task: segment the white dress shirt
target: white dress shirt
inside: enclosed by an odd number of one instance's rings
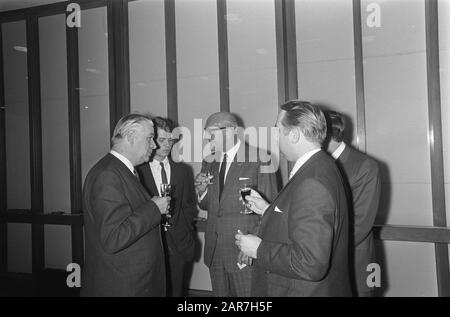
[[[331,154],[332,156],[335,160],[338,159],[345,149],[346,145],[344,142],[341,142],[338,148]]]
[[[154,180],[159,193],[161,195],[160,189],[162,181],[161,172],[161,162],[155,159],[150,162],[149,163],[151,171],[153,175]],[[167,157],[162,161],[166,173],[168,182],[170,183],[171,175],[171,169],[169,161]]]
[[[130,171],[134,174],[135,174],[134,172],[135,170],[133,164],[124,156],[117,152],[113,150],[112,150],[109,152],[121,161],[121,162],[125,164]]]
[[[225,153],[227,156],[227,163],[225,173],[224,181],[225,181],[229,170],[232,163],[233,162],[239,148],[241,144],[241,142],[239,139],[236,144],[230,149]],[[221,163],[219,167],[219,171],[224,158],[224,153],[223,155],[222,153]]]
[[[241,141],[238,139],[237,143],[230,149],[222,155],[221,160],[221,162],[219,166],[219,171],[221,166],[221,165],[223,162],[224,154],[228,155],[227,156],[227,163],[225,172],[224,181],[225,182],[228,172],[233,161],[238,151],[241,144]],[[206,189],[204,193],[200,196],[198,198],[199,201],[203,200],[207,193],[208,189]]]
[[[321,150],[322,149],[318,148],[310,151],[300,157],[296,162],[293,168],[290,173],[289,177],[289,181],[292,178],[301,167],[303,165],[310,159],[313,155]]]

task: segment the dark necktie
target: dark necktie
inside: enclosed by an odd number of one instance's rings
[[[161,179],[163,184],[168,184],[167,176],[164,166],[163,162],[160,162],[161,170]]]
[[[221,197],[225,183],[225,174],[227,162],[227,156],[225,153],[224,155],[221,166],[220,165],[219,178],[219,199],[220,201]]]

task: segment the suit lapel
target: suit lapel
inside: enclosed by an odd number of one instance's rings
[[[247,145],[242,142],[231,164],[225,180],[223,192],[221,198],[221,202],[226,196],[235,194],[237,196],[239,195],[237,186],[239,186],[239,183],[235,181],[241,173],[241,169],[245,162],[238,162],[238,158],[242,158],[244,154],[249,153],[246,150]]]
[[[149,163],[144,163],[146,164],[142,167],[142,171],[144,179],[144,184],[146,185],[147,189],[152,196],[159,196],[159,192],[156,185]]]
[[[123,176],[123,177],[127,178],[136,185],[136,189],[137,188],[143,193],[146,198],[149,198],[149,195],[143,186],[140,181],[128,168],[128,167],[117,158],[114,155],[110,154],[115,161],[117,167]]]
[[[170,178],[169,182],[174,185],[181,180],[179,176],[181,172],[181,168],[179,164],[175,164],[171,159],[169,159],[170,171]]]
[[[304,163],[301,167],[293,176],[288,182],[280,191],[277,196],[264,214],[261,220],[261,227],[264,227],[263,226],[269,217],[269,213],[270,214],[275,211],[274,210],[277,205],[278,201],[281,200],[283,193],[291,184],[294,180],[300,177],[304,170],[305,170],[315,161],[319,159],[324,154],[323,151],[320,151],[316,153],[309,159]]]
[[[179,184],[177,183],[182,183],[182,179],[179,176],[181,172],[180,168],[182,168],[177,164],[176,164],[171,160],[169,158],[170,172],[170,179],[169,181],[171,185],[172,183],[173,190],[177,190],[177,188]]]

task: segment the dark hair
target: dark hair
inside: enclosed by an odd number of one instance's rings
[[[338,142],[342,142],[344,137],[345,123],[343,116],[339,113],[335,111],[326,111],[325,114],[326,119],[328,123],[328,125],[330,129],[329,133],[331,138],[335,141]]]
[[[285,113],[281,121],[282,125],[290,130],[295,127],[299,127],[302,133],[306,138],[307,140],[320,146],[326,137],[327,127],[325,118],[323,113],[319,107],[309,102],[297,100],[292,100],[282,105],[281,108]]]
[[[174,122],[171,119],[167,118],[159,117],[155,117],[153,120],[154,124],[156,129],[159,128],[165,131],[170,133],[176,126]]]

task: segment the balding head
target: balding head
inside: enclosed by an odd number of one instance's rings
[[[236,117],[234,114],[227,112],[216,112],[208,117],[208,118],[205,125],[206,128],[214,126],[217,127],[238,127],[238,122]]]
[[[205,139],[209,139],[209,145],[212,152],[225,152],[235,145],[237,141],[237,137],[236,131],[239,125],[236,117],[234,114],[227,112],[218,112],[209,116],[206,121],[205,128]]]

